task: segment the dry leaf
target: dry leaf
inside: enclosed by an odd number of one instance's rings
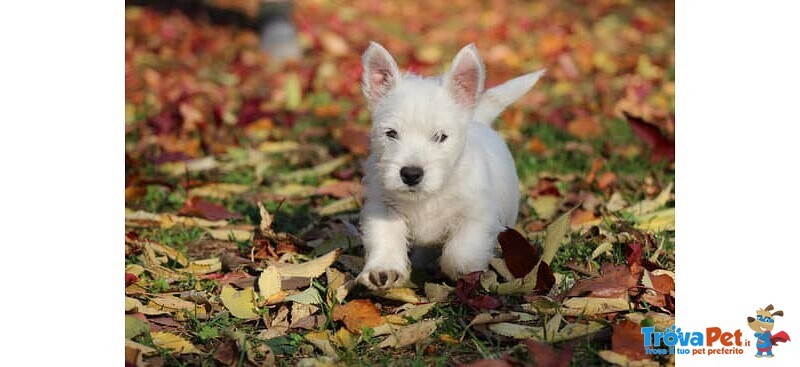
[[[300,264],[292,264],[280,263],[276,265],[279,273],[284,278],[295,277],[314,278],[319,276],[324,273],[329,266],[334,263],[341,253],[343,249],[335,249],[335,250],[317,258]]]
[[[222,271],[222,264],[219,258],[209,258],[211,259],[197,260],[189,262],[188,266],[186,270],[191,273],[197,275],[202,275]]]
[[[379,348],[391,347],[400,348],[423,341],[426,339],[436,330],[439,320],[435,319],[436,320],[426,320],[400,328],[390,335],[384,341],[379,344]]]
[[[231,285],[224,285],[221,290],[220,297],[224,306],[230,311],[232,315],[238,318],[249,320],[258,319],[259,315],[256,311],[254,288],[250,287],[247,287],[240,291],[235,290]]]
[[[348,330],[353,332],[360,333],[363,327],[372,328],[384,323],[379,311],[371,301],[366,299],[357,299],[349,302],[343,305],[336,306],[333,310],[331,317],[333,321],[343,321]]]
[[[432,302],[444,302],[448,300],[449,295],[453,292],[454,288],[443,284],[429,283],[424,283],[424,290],[427,298]]]
[[[191,343],[187,340],[177,335],[166,332],[155,332],[151,334],[153,344],[159,347],[168,349],[176,353],[181,354],[193,353],[198,355],[202,353]]]
[[[310,332],[305,335],[305,339],[318,348],[327,356],[334,357],[338,357],[338,354],[332,344],[330,340],[330,333],[327,329],[322,331]]]
[[[424,301],[410,288],[392,288],[387,290],[381,290],[373,292],[376,295],[382,298],[398,301],[404,302],[415,303],[420,303]]]
[[[267,299],[276,294],[282,291],[281,284],[281,277],[276,267],[272,266],[268,266],[259,276],[258,281],[259,292],[261,296]]]

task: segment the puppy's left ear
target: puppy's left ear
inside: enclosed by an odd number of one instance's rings
[[[451,68],[445,76],[443,82],[444,86],[459,105],[470,109],[476,106],[484,87],[485,75],[485,69],[482,61],[474,44],[469,44],[460,50],[453,60]]]

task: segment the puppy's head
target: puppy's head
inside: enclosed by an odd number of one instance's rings
[[[363,71],[362,86],[372,114],[371,148],[375,157],[379,180],[384,189],[398,197],[420,198],[440,190],[463,152],[470,120],[483,90],[485,70],[476,48],[471,44],[460,50],[453,60],[450,70],[439,78],[423,78],[412,74],[401,75],[396,62],[386,49],[373,41],[362,57]]]

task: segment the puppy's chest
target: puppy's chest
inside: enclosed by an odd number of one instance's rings
[[[431,246],[440,245],[447,241],[453,228],[459,225],[463,217],[462,214],[463,206],[458,203],[450,202],[446,200],[431,200],[408,209],[404,212],[409,238],[414,245],[423,246]]]

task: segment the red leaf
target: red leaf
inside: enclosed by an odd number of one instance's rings
[[[635,273],[627,265],[617,265],[606,263],[601,265],[601,276],[596,278],[584,279],[578,280],[572,288],[567,294],[568,297],[581,296],[586,296],[608,298],[628,298],[628,290],[638,285],[642,272]]]
[[[532,339],[526,339],[525,342],[529,354],[535,363],[536,366],[549,367],[568,367],[572,358],[573,349],[571,344],[567,344],[561,351],[557,351],[553,346],[547,343],[536,341]]]
[[[483,271],[475,271],[460,278],[457,282],[455,292],[459,301],[464,304],[476,309],[496,309],[502,305],[501,301],[497,298],[492,296],[477,293]]]
[[[131,273],[127,273],[126,271],[125,276],[125,285],[126,287],[137,282],[139,280],[137,276]]]
[[[543,261],[539,263],[539,267],[537,271],[537,282],[535,287],[534,292],[541,294],[545,294],[548,293],[555,283],[555,278],[552,270],[547,263]]]
[[[624,115],[635,135],[642,140],[652,148],[651,160],[656,161],[663,160],[674,161],[675,155],[675,149],[673,141],[665,137],[657,127],[641,118],[632,115],[623,110]]]
[[[510,272],[517,278],[522,278],[531,271],[540,260],[542,251],[539,246],[533,245],[518,232],[514,228],[506,227],[506,229],[498,234],[498,241],[502,249],[504,260]]]
[[[204,200],[199,197],[191,197],[186,202],[177,214],[188,216],[195,216],[204,218],[209,220],[240,219],[242,215],[230,212],[221,205],[209,202]]]

